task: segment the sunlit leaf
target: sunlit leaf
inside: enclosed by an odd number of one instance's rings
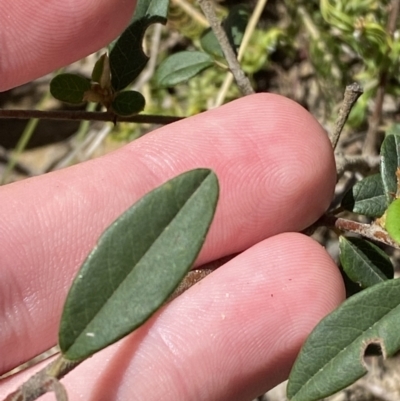
[[[393,134],[391,135],[387,135],[382,145],[380,155],[381,153],[381,174],[386,197],[387,204],[390,204],[395,197],[397,190],[397,184],[396,171],[400,164],[400,134]]]
[[[213,217],[218,195],[218,182],[214,173],[206,169],[196,169],[180,175],[145,196],[129,209],[110,226],[100,238],[97,244],[80,269],[69,292],[62,315],[59,334],[59,344],[64,357],[71,360],[81,360],[123,337],[145,322],[164,302],[174,290],[193,264],[200,250]]]
[[[144,109],[145,105],[145,99],[141,93],[134,91],[122,91],[117,94],[111,105],[113,110],[117,115],[124,116],[130,116],[136,114],[140,112]]]
[[[159,66],[155,75],[156,84],[160,87],[169,87],[186,81],[205,69],[213,65],[213,60],[208,54],[198,51],[183,51],[172,55],[165,59]]]
[[[379,345],[386,356],[393,356],[400,348],[399,324],[400,318],[400,280],[389,280],[371,287],[353,296],[346,301],[337,309],[321,321],[307,339],[291,371],[287,390],[288,398],[293,401],[314,401],[329,396],[353,383],[368,371],[363,358],[368,345]]]
[[[393,240],[400,243],[400,199],[395,199],[389,206],[386,213],[385,222],[385,228],[388,233]]]
[[[366,177],[358,182],[347,192],[342,201],[341,206],[347,210],[360,214],[372,217],[379,217],[383,215],[387,207],[385,192],[380,174],[376,174]]]
[[[64,102],[74,104],[78,104],[83,102],[84,95],[86,91],[90,90],[91,87],[90,80],[79,75],[70,73],[64,73],[55,76],[50,83],[50,91],[52,95],[57,99]]]
[[[370,242],[359,238],[341,236],[339,240],[340,254],[340,259],[343,270],[352,281],[359,284],[363,289],[377,284],[389,279],[393,278],[394,272],[393,266],[387,254],[378,247]]]

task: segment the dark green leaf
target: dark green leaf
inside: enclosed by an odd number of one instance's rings
[[[379,344],[387,356],[393,356],[400,348],[399,324],[400,318],[400,279],[384,281],[353,296],[346,301],[337,309],[321,321],[307,339],[291,371],[287,391],[289,399],[293,401],[314,401],[328,396],[350,385],[368,371],[363,359],[367,346]]]
[[[370,242],[359,238],[341,236],[339,240],[340,254],[340,259],[343,269],[349,278],[354,282],[359,284],[362,288],[366,288],[382,282],[388,279],[393,278],[394,272],[393,266],[387,254],[378,247]]]
[[[347,192],[342,201],[342,207],[352,212],[365,215],[371,217],[379,217],[383,215],[387,207],[385,192],[380,174],[377,174],[366,177],[357,183]]]
[[[112,86],[117,92],[127,87],[141,72],[149,60],[143,50],[142,43],[145,32],[149,25],[156,23],[161,23],[165,24],[169,1],[163,0],[144,0],[138,2],[136,10],[132,22],[113,45],[109,55],[112,79]]]
[[[222,26],[234,51],[237,53],[238,48],[240,47],[247,24],[249,16],[248,7],[245,5],[236,5],[231,8],[227,18],[223,21]],[[202,48],[208,53],[216,57],[225,57],[218,41],[212,30],[210,29],[205,30],[200,40]]]
[[[57,99],[61,101],[73,104],[78,104],[83,102],[83,98],[86,91],[90,90],[91,87],[90,80],[79,75],[68,73],[63,73],[65,74],[60,74],[54,77],[50,83],[50,91],[52,95]]]
[[[231,45],[235,52],[238,50],[242,41],[249,17],[249,10],[247,5],[239,4],[231,8],[227,18],[223,21],[223,27],[227,35]]]
[[[104,232],[97,244],[80,269],[69,292],[64,308],[60,325],[59,344],[65,359],[78,360],[85,358],[125,336],[142,324],[159,308],[174,290],[191,267],[200,250],[213,217],[218,195],[218,182],[214,173],[206,169],[197,169],[180,175],[145,196],[129,209]]]
[[[397,190],[397,184],[396,171],[400,163],[400,134],[393,134],[391,135],[387,135],[382,145],[380,154],[382,159],[381,164],[381,174],[386,197],[387,201],[387,205],[389,205],[395,197]]]
[[[213,59],[208,54],[198,51],[183,51],[172,55],[165,59],[159,66],[156,72],[155,77],[156,82],[159,87],[169,87],[185,81],[196,75],[203,70],[213,65]]]
[[[117,115],[124,116],[130,116],[136,114],[140,112],[144,109],[145,105],[145,100],[142,94],[138,92],[134,91],[124,91],[118,93],[113,101],[111,105],[113,110]]]

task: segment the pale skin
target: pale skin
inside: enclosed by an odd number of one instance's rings
[[[227,400],[250,400],[285,379],[304,340],[317,322],[344,300],[344,287],[337,267],[323,248],[311,239],[298,233],[318,218],[330,204],[335,182],[335,166],[332,150],[325,132],[311,115],[292,101],[276,95],[260,94],[238,100],[222,107],[155,131],[111,154],[67,169],[0,188],[0,374],[56,344],[60,311],[73,276],[101,233],[117,216],[148,191],[181,172],[197,167],[213,168],[220,180],[221,194],[215,219],[197,265],[234,253],[243,252],[162,309],[134,334],[83,363],[63,380],[71,400]],[[124,28],[135,2],[119,0],[71,0],[65,3],[54,0],[0,0],[0,44],[0,91],[19,85],[80,58],[108,43]],[[36,368],[0,382],[0,400],[34,372]]]

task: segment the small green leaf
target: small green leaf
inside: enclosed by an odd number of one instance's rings
[[[99,83],[101,88],[110,88],[111,86],[111,74],[110,70],[109,59],[107,53],[104,53],[97,61],[92,71],[92,81]]]
[[[106,56],[106,53],[104,53],[96,62],[92,71],[92,76],[91,74],[92,80],[93,81],[99,83],[102,75],[103,74],[104,60]]]
[[[379,217],[383,215],[387,207],[385,192],[380,174],[377,174],[366,177],[358,182],[347,192],[342,201],[341,206],[346,209],[355,213],[362,214],[371,217]]]
[[[224,56],[222,49],[214,33],[211,28],[207,28],[203,33],[200,39],[200,43],[203,50],[212,56],[215,57],[223,58]]]
[[[63,73],[65,74],[60,74],[54,77],[50,83],[50,92],[55,98],[59,100],[67,103],[78,104],[83,102],[83,98],[86,91],[90,90],[91,87],[90,80],[79,75],[68,73]]]
[[[380,155],[382,160],[381,163],[381,174],[386,197],[387,205],[389,205],[395,197],[397,190],[397,182],[396,171],[400,164],[400,134],[393,134],[391,135],[387,135],[382,144]]]
[[[385,228],[388,233],[393,240],[400,243],[400,199],[395,199],[389,206],[386,213],[385,222]]]
[[[184,51],[172,55],[165,59],[159,66],[155,75],[156,84],[160,87],[167,87],[176,85],[187,80],[196,75],[203,70],[213,65],[213,60],[208,54],[198,51]]]
[[[139,0],[131,23],[128,27],[113,44],[109,55],[112,79],[112,87],[117,91],[124,89],[141,73],[148,61],[148,56],[144,53],[142,43],[145,32],[149,25],[156,23],[166,24],[169,1],[163,0]]]
[[[130,116],[136,114],[140,112],[144,109],[145,105],[145,99],[141,93],[134,91],[124,91],[118,93],[113,101],[111,105],[113,110],[117,115],[124,116]]]
[[[394,272],[393,266],[388,255],[375,245],[368,241],[358,238],[341,236],[339,239],[340,259],[343,269],[349,278],[354,282],[359,284],[363,289],[380,283],[388,279],[393,278]]]
[[[64,357],[70,360],[81,360],[104,348],[128,334],[147,320],[164,302],[174,290],[193,264],[200,250],[213,217],[218,196],[218,182],[214,173],[206,169],[196,169],[180,175],[149,193],[130,208],[105,231],[77,274],[66,300],[60,325],[59,344]]]
[[[363,359],[367,345],[379,345],[385,356],[393,356],[400,348],[399,324],[400,318],[400,280],[389,280],[371,287],[353,296],[347,300],[337,309],[321,321],[307,339],[292,369],[287,389],[288,398],[292,401],[315,401],[333,394],[351,384],[364,375],[368,371]]]

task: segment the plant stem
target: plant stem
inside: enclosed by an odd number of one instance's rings
[[[366,224],[338,217],[331,215],[324,215],[312,226],[307,229],[307,233],[311,228],[311,227],[315,228],[320,226],[324,226],[355,234],[358,234],[364,237],[381,243],[392,247],[400,250],[400,244],[394,241],[382,227],[375,223],[370,224]]]
[[[136,115],[128,117],[120,117],[110,112],[90,112],[83,110],[74,110],[70,111],[64,110],[51,110],[47,111],[33,110],[23,110],[19,109],[11,110],[0,109],[0,119],[8,118],[23,119],[29,119],[34,118],[52,120],[86,120],[93,121],[118,122],[131,122],[135,123],[158,124],[165,125],[184,119],[185,117],[164,116],[158,115]]]
[[[79,365],[83,361],[71,361],[64,359],[61,355],[51,363],[31,377],[15,391],[7,396],[3,401],[34,401],[42,395],[50,391],[54,391],[57,399],[57,401],[67,401],[65,389],[59,381],[59,380],[72,370]]]
[[[212,29],[221,47],[230,69],[234,77],[239,88],[243,95],[249,95],[254,93],[254,91],[249,80],[243,71],[230,44],[226,34],[222,27],[220,22],[217,17],[211,0],[197,0]]]
[[[240,47],[238,51],[238,55],[237,59],[239,63],[242,59],[246,49],[248,45],[252,35],[257,25],[263,11],[266,5],[268,0],[259,0],[256,5],[250,18],[245,31]],[[214,106],[215,108],[223,104],[227,92],[232,83],[233,78],[233,74],[227,74],[219,92],[215,101]]]
[[[334,131],[330,138],[332,145],[333,149],[335,149],[337,145],[343,128],[354,105],[363,92],[362,87],[358,83],[354,83],[347,86],[344,95],[344,99],[342,103],[336,123]]]

